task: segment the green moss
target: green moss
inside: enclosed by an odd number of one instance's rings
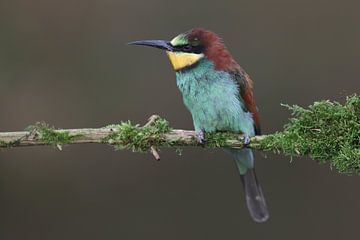
[[[52,145],[54,146],[59,145],[63,145],[71,143],[72,141],[81,136],[82,135],[72,135],[67,131],[56,131],[55,127],[51,127],[47,124],[41,122],[27,128],[27,130],[31,131],[35,131],[38,132],[41,141],[45,143],[47,145]]]
[[[3,148],[9,148],[14,147],[19,145],[20,141],[18,140],[7,142],[0,140],[0,147]]]
[[[285,105],[292,113],[292,117],[285,126],[283,131],[272,134],[252,140],[249,146],[257,149],[277,152],[292,156],[303,155],[307,155],[321,163],[328,163],[342,173],[351,174],[360,174],[360,97],[355,95],[347,98],[345,105],[336,102],[324,101],[316,102],[307,108],[296,106],[289,106]],[[183,143],[175,139],[170,142],[164,141],[163,134],[168,133],[172,130],[166,120],[159,118],[147,126],[141,127],[138,125],[134,125],[129,121],[114,125],[106,126],[114,131],[102,140],[103,143],[115,144],[115,149],[128,149],[143,152],[148,151],[151,146],[179,146]],[[70,143],[82,135],[72,135],[66,130],[59,131],[52,127],[44,123],[38,123],[26,129],[31,133],[28,135],[36,134],[42,142],[48,145],[62,145]],[[234,141],[239,140],[239,134],[235,133],[221,132],[206,134],[206,147],[227,147]],[[10,147],[17,146],[20,140],[9,142],[0,141],[0,147]],[[181,148],[176,148],[177,152],[181,153]]]
[[[316,102],[306,109],[298,106],[285,106],[292,111],[293,118],[290,119],[288,124],[284,126],[284,131],[275,133],[268,136],[260,142],[260,148],[264,150],[269,150],[290,155],[308,155],[313,159],[323,163],[330,163],[331,166],[336,168],[339,172],[349,174],[360,174],[360,97],[355,95],[347,98],[346,104],[342,105],[340,103],[327,101]]]
[[[230,139],[237,139],[239,138],[239,134],[238,133],[222,132],[216,132],[214,133],[207,133],[206,136],[206,146],[210,148],[212,148],[223,147],[227,145],[227,140]]]
[[[150,126],[141,127],[138,125],[133,125],[130,121],[119,123],[121,124],[107,126],[106,128],[111,128],[114,132],[108,136],[101,141],[105,143],[121,142],[121,144],[115,144],[115,148],[119,150],[125,149],[129,149],[135,152],[144,152],[148,150],[151,146],[166,145],[170,146],[170,144],[165,142],[161,137],[163,133],[167,133],[171,131],[169,124],[165,119],[159,119],[155,120]]]

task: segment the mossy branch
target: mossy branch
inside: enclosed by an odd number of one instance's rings
[[[269,151],[292,156],[302,156],[306,155],[322,163],[328,162],[340,172],[348,174],[360,174],[360,97],[355,95],[348,98],[344,106],[337,102],[323,101],[315,103],[307,108],[285,105],[292,113],[292,117],[285,126],[283,131],[272,134],[252,137],[249,144],[245,146],[242,134],[227,132],[207,133],[204,147],[215,148],[229,147],[234,148],[242,148],[247,147],[259,150]],[[194,131],[172,129],[167,121],[157,116],[152,116],[144,126],[135,125],[128,121],[100,128],[74,129],[56,129],[44,123],[38,123],[20,132],[0,132],[0,148],[8,148],[24,146],[49,145],[56,146],[61,150],[63,145],[86,143],[100,143],[113,145],[117,149],[128,149],[141,152],[150,151],[156,159],[160,158],[157,149],[161,147],[172,147],[179,148],[185,146],[199,146]]]

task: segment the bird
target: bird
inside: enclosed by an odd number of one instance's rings
[[[181,93],[185,105],[191,113],[197,141],[201,144],[206,144],[206,133],[229,131],[243,134],[245,142],[249,143],[250,137],[261,134],[259,115],[253,92],[253,81],[240,65],[236,62],[220,37],[214,32],[201,28],[194,28],[176,36],[171,40],[144,40],[129,42],[130,45],[143,45],[165,50],[175,72],[177,86]],[[223,149],[232,156],[241,178],[243,186],[246,204],[251,217],[256,222],[262,223],[269,219],[269,214],[265,198],[254,169],[254,156],[251,148],[235,149],[227,148]]]

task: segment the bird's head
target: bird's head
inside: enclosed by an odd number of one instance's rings
[[[232,70],[237,67],[237,63],[233,59],[220,38],[213,32],[200,28],[196,28],[180,34],[170,41],[164,40],[144,40],[131,42],[128,44],[149,46],[165,50],[172,64],[175,71],[183,70],[184,69],[194,67],[201,59],[206,58],[214,63],[215,68],[218,70]]]

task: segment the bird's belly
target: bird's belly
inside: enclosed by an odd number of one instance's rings
[[[197,130],[205,130],[206,132],[223,131],[228,131],[243,132],[253,136],[253,122],[251,114],[244,112],[240,101],[236,96],[209,94],[204,93],[199,97],[184,96],[184,102],[191,113],[196,131]]]

